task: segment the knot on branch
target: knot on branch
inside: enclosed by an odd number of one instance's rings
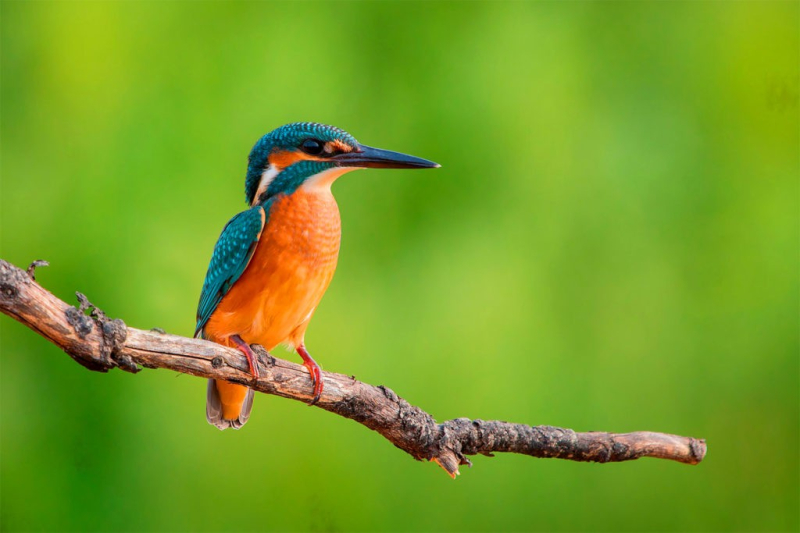
[[[109,319],[101,309],[90,302],[84,294],[76,291],[76,296],[79,302],[79,307],[70,307],[65,312],[67,320],[81,339],[85,339],[96,328],[100,332],[102,341],[99,355],[90,359],[74,357],[80,364],[93,371],[106,372],[115,366],[132,373],[138,373],[140,369],[129,356],[121,352],[127,337],[127,327],[121,319]]]
[[[0,260],[0,301],[6,306],[12,306],[20,295],[20,291],[25,289],[23,288],[31,282],[31,277],[21,270],[17,268],[5,261]]]
[[[467,417],[450,420],[438,425],[439,434],[436,455],[430,459],[440,466],[454,479],[459,473],[459,465],[472,466],[472,462],[466,457],[465,453],[476,454],[474,441],[475,430],[479,427],[480,420],[473,421]]]

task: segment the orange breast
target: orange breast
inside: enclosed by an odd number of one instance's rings
[[[291,195],[279,197],[271,206],[267,222],[250,263],[245,271],[222,300],[205,327],[206,338],[229,345],[228,337],[237,334],[248,343],[259,343],[269,350],[282,343],[294,346],[301,344],[308,323],[332,278],[337,264],[341,232],[338,207],[329,189],[307,191],[302,187]]]

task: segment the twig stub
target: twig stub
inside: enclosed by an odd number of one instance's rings
[[[38,267],[44,267],[49,266],[49,262],[44,260],[34,260],[28,267],[26,271],[31,280],[35,280],[35,269]]]

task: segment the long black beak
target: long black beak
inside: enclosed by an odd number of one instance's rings
[[[338,166],[345,167],[355,167],[401,169],[436,168],[441,166],[434,162],[424,159],[392,151],[375,148],[359,144],[356,150],[352,152],[339,154],[332,157],[331,160],[336,162]]]

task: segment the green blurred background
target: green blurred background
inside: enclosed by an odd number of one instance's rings
[[[2,257],[22,266],[37,258],[51,261],[38,281],[68,302],[79,289],[109,314],[135,326],[191,335],[197,299],[214,242],[227,219],[242,209],[246,156],[258,136],[289,121],[310,120],[341,126],[362,142],[438,160],[444,168],[431,172],[367,171],[342,178],[334,188],[343,216],[343,241],[338,273],[309,330],[308,345],[324,368],[388,386],[441,420],[462,416],[610,431],[655,430],[708,438],[708,459],[696,468],[655,459],[601,466],[507,455],[478,459],[454,483],[435,465],[416,462],[360,425],[296,402],[260,395],[246,429],[220,432],[204,421],[205,381],[165,371],[90,373],[15,321],[1,317],[1,525],[3,530],[100,531],[353,531],[796,530],[798,526],[798,293],[798,22],[799,2],[433,2],[2,2]]]

